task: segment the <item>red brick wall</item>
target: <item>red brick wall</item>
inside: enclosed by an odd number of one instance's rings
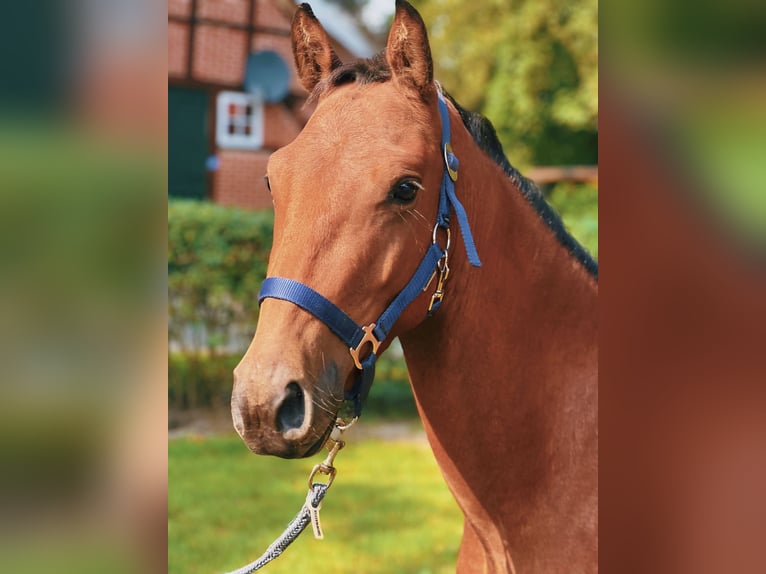
[[[239,87],[242,83],[246,59],[250,50],[273,50],[280,54],[292,70],[293,59],[289,34],[291,21],[277,6],[278,0],[254,0],[253,23],[256,29],[251,36],[248,30],[226,27],[217,23],[247,25],[252,0],[198,0],[195,17],[200,20],[194,27],[192,76],[188,79],[186,70],[189,24],[183,21],[191,18],[191,0],[169,0],[168,47],[169,76],[222,86]],[[291,87],[298,93],[302,92],[296,80],[292,80]]]
[[[231,29],[212,25],[200,24],[195,27],[193,63],[193,78],[199,81],[239,86],[243,83],[244,72],[247,55],[247,32],[243,30]]]
[[[252,209],[272,208],[271,197],[263,179],[266,173],[266,166],[271,151],[255,151],[219,150],[220,169],[214,175],[214,188],[212,197],[213,201],[222,205],[230,205]]]
[[[256,29],[251,36],[248,30],[218,26],[216,22],[246,25],[250,14],[250,0],[197,0],[196,18],[206,20],[194,26],[192,71],[188,77],[189,24],[180,20],[191,18],[191,0],[168,0],[168,76],[171,83],[200,85],[204,89],[207,85],[212,101],[210,109],[214,111],[216,94],[222,89],[241,89],[247,55],[250,50],[272,50],[280,54],[291,69],[290,92],[299,99],[291,108],[282,103],[266,105],[264,111],[264,149],[259,151],[212,149],[220,160],[218,170],[213,174],[209,198],[218,203],[249,208],[271,208],[271,199],[263,181],[268,157],[272,151],[292,141],[305,123],[312,108],[302,109],[301,101],[306,95],[295,74],[289,33],[292,16],[278,7],[280,0],[254,0],[253,23]]]
[[[204,18],[220,21],[241,24],[246,24],[249,16],[250,4],[250,0],[198,0],[197,9],[197,17]]]
[[[173,77],[184,78],[187,72],[188,60],[188,40],[189,28],[188,24],[176,22],[168,22],[168,73],[169,77]]]
[[[278,8],[274,0],[256,0],[253,20],[255,25],[260,27],[290,30],[291,25],[291,17],[289,17]]]
[[[169,15],[182,17],[187,18],[191,15],[191,0],[168,0],[168,11]]]

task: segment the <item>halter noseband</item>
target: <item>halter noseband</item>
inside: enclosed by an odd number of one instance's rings
[[[476,267],[482,266],[475,246],[465,210],[455,194],[455,184],[459,162],[452,150],[450,142],[450,123],[447,106],[442,93],[438,91],[438,107],[442,125],[441,148],[445,167],[441,186],[438,212],[431,243],[413,276],[376,321],[366,326],[360,326],[332,302],[311,288],[297,281],[280,277],[268,277],[263,281],[259,295],[259,304],[266,298],[274,298],[291,302],[312,314],[321,321],[348,346],[356,367],[361,373],[351,390],[345,392],[345,399],[353,401],[355,416],[360,414],[373,382],[378,349],[403,311],[429,285],[438,270],[439,277],[436,291],[431,298],[427,315],[431,316],[440,307],[443,296],[443,287],[449,273],[448,258],[450,243],[450,208],[454,209],[463,238],[469,262]],[[437,240],[439,228],[445,230],[447,235],[446,247],[442,249]],[[360,353],[369,342],[372,351],[364,358],[360,358]]]

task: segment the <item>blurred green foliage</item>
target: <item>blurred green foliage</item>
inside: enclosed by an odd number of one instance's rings
[[[448,91],[466,108],[486,115],[493,123],[512,163],[517,166],[597,163],[598,72],[598,0],[521,0],[511,3],[501,0],[478,0],[471,2],[456,0],[414,0],[427,25],[437,77]]]
[[[168,403],[171,408],[180,410],[213,407],[227,407],[231,399],[232,385],[232,373],[241,358],[241,354],[224,354],[214,355],[194,353],[170,353],[168,359]],[[407,368],[403,358],[386,354],[379,359],[376,366],[376,380],[365,406],[365,420],[376,418],[417,418],[417,412],[408,380]]]
[[[545,194],[546,199],[554,206],[561,216],[568,230],[590,253],[594,259],[598,259],[598,189],[592,185],[569,182],[561,182],[552,186]]]
[[[34,118],[13,112],[0,116],[0,462],[0,572],[144,572],[143,551],[127,531],[160,514],[148,492],[165,492],[164,483],[151,483],[156,467],[159,440],[141,440],[139,473],[132,464],[124,476],[117,460],[130,457],[127,437],[146,437],[153,431],[164,432],[164,420],[145,411],[163,400],[162,379],[152,377],[162,343],[165,293],[162,246],[165,234],[164,161],[152,143],[119,141],[51,117]],[[6,19],[8,29],[30,28]],[[35,14],[45,18],[43,7],[35,6]]]
[[[109,145],[66,127],[1,123],[0,128],[0,380],[17,395],[31,395],[33,405],[42,400],[58,405],[59,394],[101,404],[104,392],[122,387],[114,374],[126,372],[110,363],[125,349],[134,348],[146,318],[154,312],[164,290],[156,266],[156,246],[163,236],[165,214],[161,188],[165,175],[162,163],[145,152],[128,146]],[[5,396],[4,406],[14,404]]]
[[[364,417],[366,421],[377,418],[384,418],[388,420],[400,418],[408,418],[415,419],[418,415],[409,381],[409,377],[406,364],[403,357],[395,357],[390,353],[380,357],[376,364],[376,374],[375,381],[365,404]]]
[[[606,49],[604,58],[614,86],[618,86],[625,105],[632,105],[658,153],[668,155],[668,167],[677,169],[678,190],[684,189],[684,200],[694,200],[690,211],[714,221],[715,228],[748,252],[762,252],[766,246],[766,142],[766,114],[763,84],[763,42],[766,13],[753,2],[700,3],[692,10],[684,3],[650,1],[610,3],[603,15]]]
[[[203,407],[216,407],[226,405],[230,402],[233,381],[232,374],[242,355],[203,355],[195,353],[170,353],[168,359],[168,403],[171,408],[180,409],[189,409]]]
[[[273,214],[272,210],[252,211],[224,207],[210,203],[187,200],[168,200],[168,275],[169,335],[172,340],[191,351],[219,352],[229,344],[239,331],[252,334],[258,311],[257,296],[261,281],[265,277],[273,230]],[[194,326],[203,328],[192,329],[192,344],[184,330]]]
[[[337,459],[338,475],[335,485],[324,500],[321,518],[326,539],[314,541],[310,528],[277,560],[267,567],[269,573],[313,572],[320,564],[323,570],[339,573],[445,573],[454,571],[462,528],[462,516],[443,479],[426,442],[386,442],[375,440],[356,441],[353,437]],[[173,574],[190,574],[228,571],[254,560],[283,530],[305,500],[306,478],[313,465],[321,461],[321,454],[309,460],[285,460],[274,457],[254,456],[235,435],[205,438],[172,439],[168,447],[168,478],[173,487],[168,492],[168,573]]]
[[[723,227],[734,234],[743,244],[762,251],[766,245],[766,161],[766,111],[745,102],[739,102],[713,109],[712,101],[703,106],[699,106],[676,117],[671,136],[688,176],[698,186],[704,210],[716,214],[718,220]]]

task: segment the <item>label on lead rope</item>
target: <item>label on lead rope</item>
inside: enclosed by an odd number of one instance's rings
[[[309,491],[306,501],[306,506],[308,510],[311,523],[315,539],[322,540],[323,536],[319,514],[321,507],[321,501],[316,508],[312,505],[313,491]]]

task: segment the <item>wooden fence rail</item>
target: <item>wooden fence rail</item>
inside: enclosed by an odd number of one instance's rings
[[[567,181],[597,184],[598,178],[598,166],[576,165],[570,166],[545,166],[535,167],[528,170],[525,175],[539,185]]]

